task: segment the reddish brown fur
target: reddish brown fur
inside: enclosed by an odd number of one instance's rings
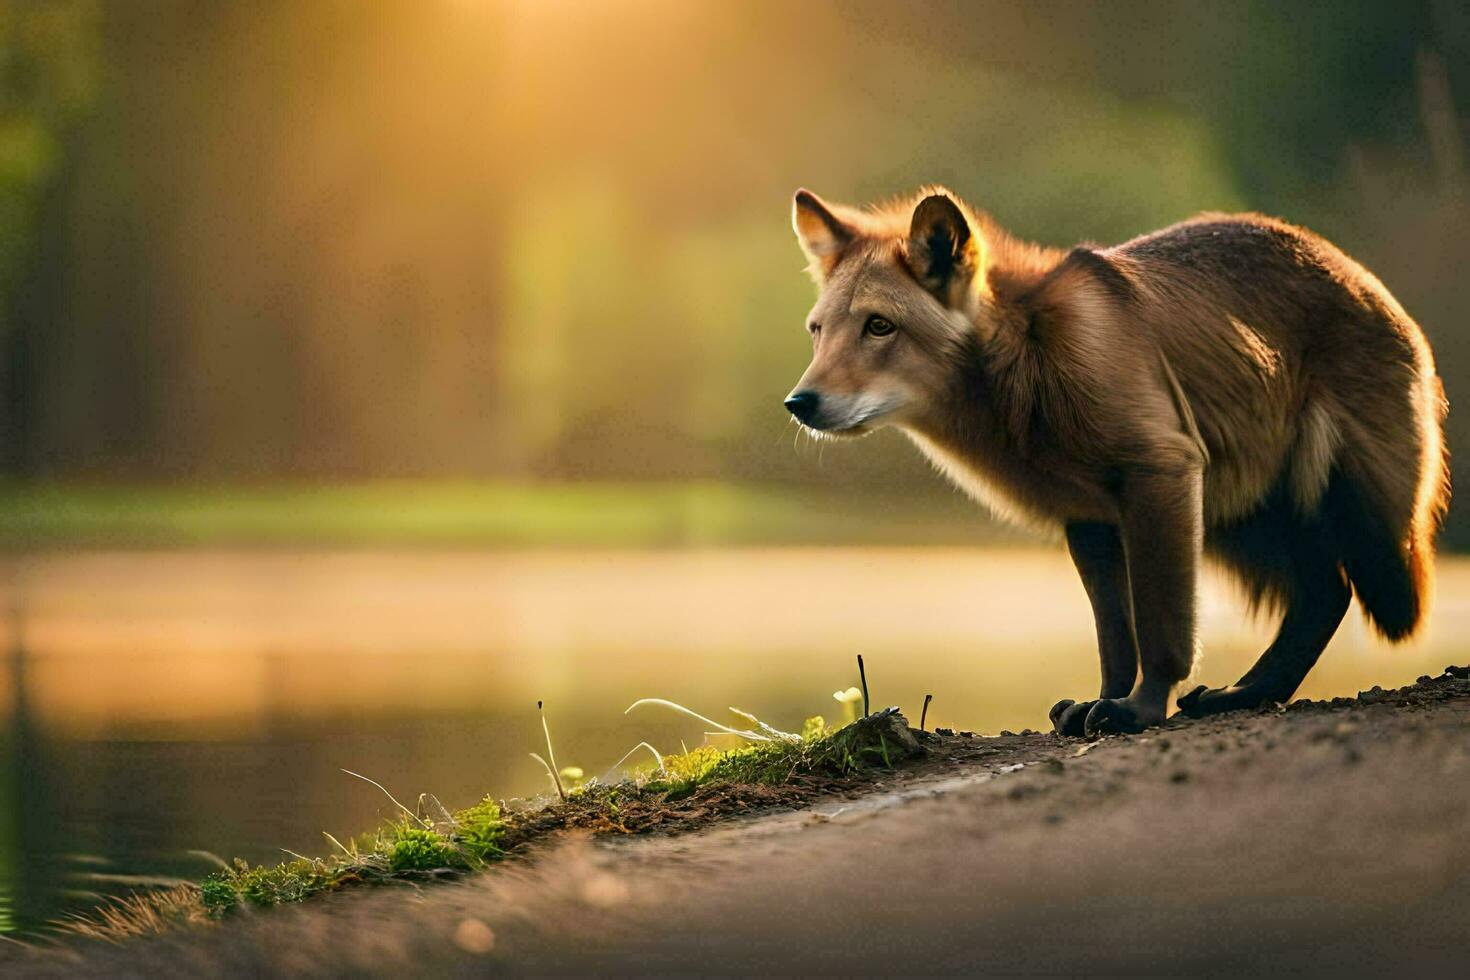
[[[1433,540],[1450,497],[1442,427],[1445,405],[1430,349],[1417,325],[1374,276],[1320,236],[1261,215],[1204,215],[1111,248],[1046,249],[1017,240],[940,188],[869,211],[829,207],[804,191],[796,203],[797,229],[822,292],[814,312],[817,352],[800,388],[827,395],[845,415],[820,429],[859,432],[888,421],[907,431],[936,464],[970,492],[1031,523],[1072,528],[1088,523],[1111,527],[1128,540],[1135,623],[1144,671],[1172,684],[1188,673],[1193,653],[1193,562],[1206,549],[1245,583],[1253,598],[1282,606],[1335,592],[1330,576],[1347,577],[1372,621],[1391,640],[1409,636],[1421,620],[1431,588]],[[861,323],[875,315],[900,325],[895,338],[872,338]],[[840,377],[841,395],[824,386]]]

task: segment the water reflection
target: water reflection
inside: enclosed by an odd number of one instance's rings
[[[1048,705],[1096,686],[1090,611],[1064,555],[1057,550],[793,550],[477,553],[108,553],[6,558],[7,628],[0,755],[0,930],[23,929],[149,879],[196,878],[210,868],[208,853],[259,861],[324,850],[323,830],[342,836],[372,826],[388,809],[378,791],[339,772],[344,768],[372,776],[404,799],[429,791],[453,806],[490,791],[503,796],[539,793],[545,777],[528,755],[540,742],[534,701],[545,698],[561,763],[600,772],[642,739],[664,750],[700,739],[700,725],[652,711],[621,713],[637,697],[665,696],[712,713],[737,704],[786,729],[812,713],[840,714],[830,692],[853,683],[853,654],[865,653],[875,701],[917,708],[932,691],[931,723],[992,731],[1044,726]],[[1302,693],[1323,697],[1408,681],[1466,657],[1453,642],[1466,624],[1470,567],[1446,561],[1431,635],[1412,647],[1393,651],[1372,641],[1357,614],[1351,616]],[[1268,638],[1266,627],[1246,623],[1230,590],[1211,580],[1202,604],[1206,680],[1237,677]]]

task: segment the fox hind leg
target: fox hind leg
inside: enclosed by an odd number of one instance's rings
[[[1304,577],[1290,600],[1277,636],[1251,669],[1232,686],[1218,689],[1197,688],[1179,699],[1178,706],[1185,713],[1194,717],[1288,701],[1314,665],[1343,618],[1351,598],[1351,591],[1340,568],[1322,568],[1313,578]]]
[[[1178,700],[1181,711],[1195,717],[1287,701],[1296,691],[1339,626],[1350,602],[1352,590],[1335,548],[1330,526],[1320,518],[1302,518],[1284,496],[1277,494],[1252,518],[1212,535],[1211,551],[1244,580],[1256,602],[1266,601],[1285,608],[1277,636],[1252,667],[1232,686],[1214,689],[1198,687]]]

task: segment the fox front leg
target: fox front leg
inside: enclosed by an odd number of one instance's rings
[[[1121,531],[1117,525],[1097,522],[1075,522],[1067,525],[1066,534],[1068,549],[1093,609],[1101,669],[1100,699],[1122,699],[1131,692],[1137,679],[1139,658],[1133,619],[1133,604]],[[1096,702],[1064,699],[1051,708],[1050,716],[1055,729],[1060,735],[1083,736],[1085,719]]]
[[[1083,727],[1087,736],[1137,732],[1164,721],[1173,688],[1189,674],[1194,656],[1196,632],[1196,584],[1203,543],[1202,477],[1198,466],[1174,469],[1140,470],[1125,474],[1120,495],[1120,525],[1126,558],[1142,676],[1125,697],[1100,699],[1087,713]]]

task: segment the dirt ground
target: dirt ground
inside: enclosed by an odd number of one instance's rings
[[[1470,678],[1459,668],[1405,689],[1203,721],[1175,720],[1147,734],[1088,743],[1047,734],[940,739],[924,764],[872,780],[860,791],[672,836],[570,838],[535,857],[461,883],[345,893],[302,906],[123,945],[82,944],[51,952],[0,954],[0,972],[69,975],[459,975],[541,973],[1059,973],[1424,972],[1463,975],[1470,932]]]

